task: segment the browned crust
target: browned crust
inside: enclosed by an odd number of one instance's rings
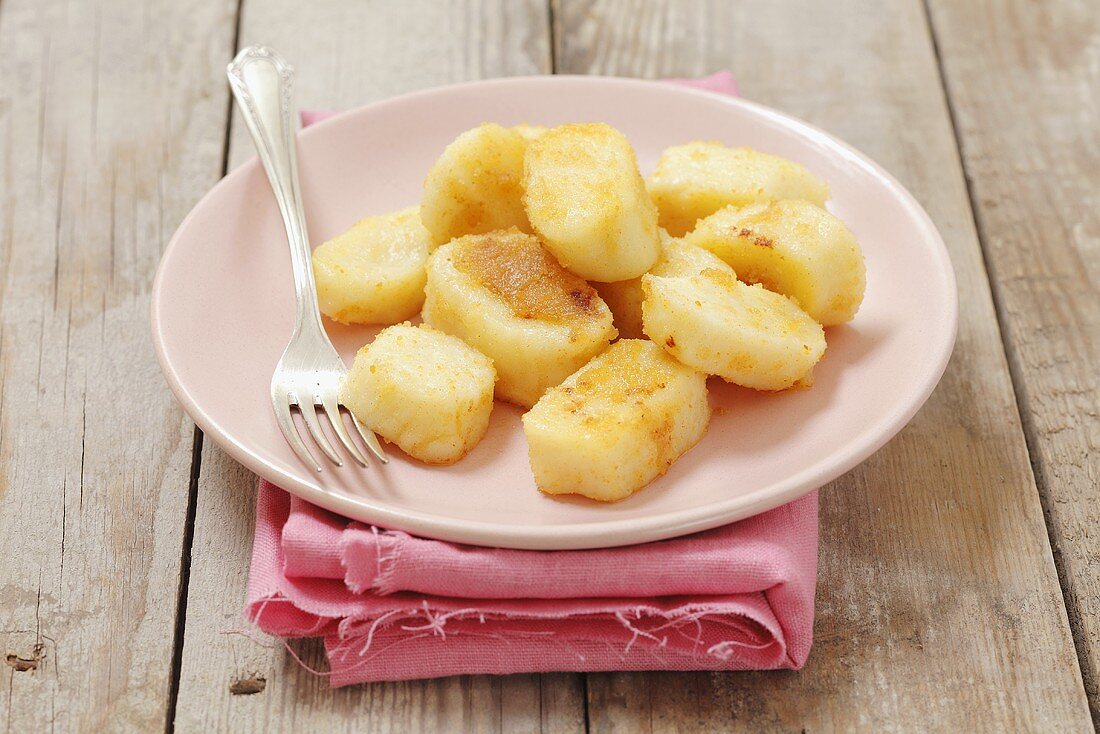
[[[524,234],[514,229],[461,238],[456,241],[452,261],[457,270],[470,277],[502,299],[518,317],[563,323],[597,318],[600,312],[598,294],[586,281],[563,268],[551,254],[544,249],[535,237]]]

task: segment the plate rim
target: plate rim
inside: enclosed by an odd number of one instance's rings
[[[535,75],[497,78],[432,87],[380,100],[343,111],[297,132],[301,139],[323,134],[326,129],[373,110],[447,92],[460,93],[474,87],[555,84],[562,83],[659,88],[744,109],[792,131],[839,149],[847,159],[884,183],[920,225],[923,240],[928,241],[950,297],[946,305],[949,328],[936,345],[924,379],[893,412],[880,430],[805,468],[746,495],[693,508],[651,516],[546,526],[506,526],[493,522],[459,520],[418,510],[395,510],[370,498],[341,495],[303,482],[249,450],[228,432],[187,392],[168,355],[161,321],[161,294],[166,268],[188,225],[205,203],[238,178],[249,175],[260,164],[255,155],[225,175],[195,203],[176,229],[162,252],[150,293],[150,317],[154,350],[166,382],[183,409],[202,431],[233,458],[256,475],[312,503],[350,518],[429,538],[472,545],[538,550],[582,549],[612,547],[661,540],[710,529],[764,512],[811,492],[856,467],[896,436],[924,405],[940,381],[950,359],[958,332],[958,283],[948,249],[933,221],[913,195],[886,169],[848,143],[811,124],[766,105],[697,88],[671,85],[662,81],[606,76],[564,75]]]

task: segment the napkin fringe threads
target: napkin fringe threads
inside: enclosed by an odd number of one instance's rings
[[[726,669],[739,651],[761,651],[779,647],[774,667],[799,668],[802,661],[791,660],[781,636],[777,637],[751,616],[716,614],[713,608],[688,605],[666,610],[642,603],[630,609],[568,617],[579,626],[564,634],[555,629],[538,628],[539,622],[567,619],[564,614],[540,618],[527,614],[486,611],[473,607],[445,610],[432,607],[425,598],[417,605],[390,609],[372,617],[329,619],[318,616],[304,636],[323,635],[332,670],[326,673],[307,666],[288,645],[292,657],[314,674],[333,676],[334,685],[367,681],[410,678],[407,674],[386,675],[391,666],[380,664],[380,659],[401,656],[401,649],[415,648],[418,657],[434,654],[442,666],[438,674],[451,674],[455,659],[445,642],[474,641],[510,649],[509,658],[517,659],[516,645],[532,646],[529,661],[513,670],[497,667],[469,672],[509,673],[537,669],[547,650],[554,649],[556,664],[548,665],[545,670],[658,669]],[[278,592],[250,606],[250,621],[262,629],[269,604],[294,604]],[[714,630],[724,628],[728,637],[714,638]],[[606,628],[613,623],[619,627],[618,638]],[[591,659],[593,650],[599,651],[597,664]],[[675,640],[678,652],[670,650],[670,640]],[[585,625],[597,624],[596,629],[585,632]],[[704,624],[712,628],[708,636]],[[461,669],[469,671],[468,661]]]

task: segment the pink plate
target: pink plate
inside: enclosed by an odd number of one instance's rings
[[[364,217],[417,203],[426,171],[451,138],[480,122],[558,124],[571,121],[603,120],[622,130],[634,144],[643,172],[651,169],[663,147],[697,139],[748,145],[798,161],[831,184],[830,209],[849,224],[864,248],[868,273],[866,300],[853,323],[827,331],[828,349],[812,390],[765,396],[710,380],[714,416],[705,438],[662,477],[626,501],[608,505],[541,495],[533,485],[518,409],[497,403],[488,435],[469,456],[450,468],[421,465],[392,447],[389,466],[326,468],[319,476],[299,463],[278,431],[267,396],[272,372],[290,334],[293,306],[288,250],[276,206],[258,162],[253,160],[228,175],[192,210],[166,249],[154,287],[151,315],[155,346],[167,380],[183,406],[207,436],[252,471],[311,502],[358,520],[430,537],[475,544],[537,549],[605,547],[654,540],[718,526],[787,502],[853,468],[895,435],[926,400],[943,372],[953,346],[957,314],[956,282],[946,249],[929,217],[897,181],[869,159],[823,132],[784,114],[744,101],[667,84],[611,78],[546,76],[477,82],[416,93],[350,111],[303,131],[299,138],[299,164],[312,242],[320,243]],[[327,325],[335,345],[348,361],[376,330]]]

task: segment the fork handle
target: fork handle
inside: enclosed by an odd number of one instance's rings
[[[314,326],[323,331],[317,300],[307,229],[297,172],[296,152],[292,114],[293,67],[271,48],[264,46],[248,46],[240,51],[227,68],[227,75],[235,98],[251,135],[282,215],[290,248],[297,305],[295,333]]]

